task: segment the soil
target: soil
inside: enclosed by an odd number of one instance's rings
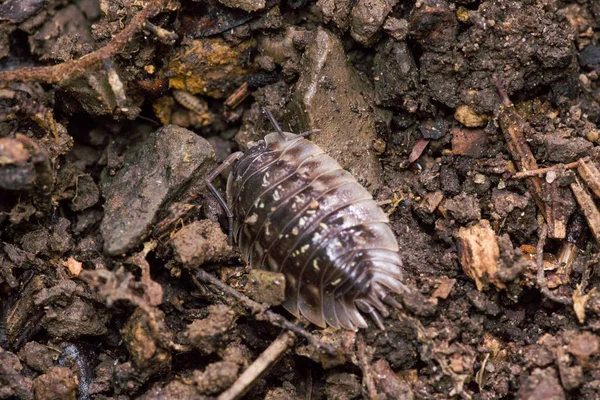
[[[600,214],[597,208],[600,195],[600,2],[541,0],[179,0],[4,0],[0,5],[0,399],[222,399],[259,357],[281,349],[246,388],[246,399],[599,399],[600,393]],[[315,327],[298,319],[294,333],[282,334],[278,317],[294,318],[282,308],[284,276],[263,271],[250,271],[227,241],[227,216],[203,181],[231,152],[244,149],[273,129],[261,109],[268,108],[286,131],[307,133],[320,146],[371,191],[387,213],[399,243],[408,293],[396,297],[401,306],[383,319],[385,331],[372,322],[359,332]],[[205,282],[200,271],[221,279],[229,290]],[[226,174],[214,182],[223,194]]]

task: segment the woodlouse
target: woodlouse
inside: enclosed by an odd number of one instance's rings
[[[330,326],[351,329],[368,327],[361,313],[368,313],[383,330],[380,314],[388,315],[385,304],[401,307],[387,292],[403,293],[401,262],[396,238],[389,226],[388,217],[372,198],[371,194],[356,181],[354,177],[303,134],[298,135],[282,131],[270,113],[265,111],[275,130],[244,153],[233,153],[207,178],[206,183],[223,207],[229,218],[230,236],[239,247],[242,256],[252,268],[264,268],[284,273],[286,280],[286,298],[283,306],[297,317],[301,315],[320,327]],[[222,198],[211,183],[220,173],[233,165],[228,178],[226,200]]]

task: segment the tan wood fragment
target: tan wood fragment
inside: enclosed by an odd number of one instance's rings
[[[579,181],[578,181],[571,184],[570,186],[575,196],[577,202],[580,206],[583,213],[588,223],[588,225],[596,241],[600,244],[600,214],[589,192],[583,187]]]
[[[418,208],[425,211],[426,213],[430,214],[434,212],[442,201],[444,197],[442,192],[440,190],[433,192],[426,195],[423,200],[419,205]]]
[[[489,220],[481,220],[478,224],[468,227],[461,227],[457,235],[459,242],[459,258],[464,271],[469,276],[475,281],[478,290],[482,290],[491,283],[498,288],[505,288],[505,284],[495,276],[498,271],[499,249],[495,233],[490,226]]]
[[[562,169],[570,169],[577,168],[581,160],[566,164],[558,164],[548,167],[540,168],[532,170],[517,172],[510,177],[513,179],[521,179],[530,177],[535,176],[540,176],[545,174],[551,171],[554,171]]]
[[[600,197],[600,170],[596,166],[593,161],[584,159],[578,160],[577,172],[596,196]]]
[[[274,366],[280,358],[292,348],[294,344],[295,335],[287,331],[280,334],[278,338],[274,341],[271,344],[238,378],[231,387],[219,395],[218,400],[234,400],[241,399],[248,390],[252,387],[253,383]]]
[[[528,124],[515,110],[513,105],[504,91],[500,90],[500,94],[503,101],[503,106],[499,114],[498,119],[510,152],[520,171],[525,171],[538,170],[539,168],[525,136],[525,131],[532,129]],[[547,221],[546,208],[542,198],[543,191],[541,179],[536,176],[531,176],[527,178],[527,185],[539,209]]]

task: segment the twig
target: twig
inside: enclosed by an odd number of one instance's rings
[[[203,270],[198,270],[195,276],[191,275],[192,279],[197,286],[201,287],[198,280],[216,287],[228,296],[236,299],[246,308],[252,312],[258,320],[265,320],[276,326],[287,330],[307,339],[310,344],[325,351],[331,355],[338,355],[339,351],[332,346],[321,341],[316,338],[300,326],[293,324],[282,316],[272,311],[268,310],[266,305],[263,305],[252,300],[243,294],[227,285],[220,280]]]
[[[361,368],[363,375],[363,381],[365,386],[367,390],[368,398],[372,399],[376,399],[378,395],[372,373],[370,364],[373,356],[373,351],[365,344],[363,339],[360,336],[357,342],[357,351],[359,366]]]
[[[583,185],[576,178],[575,182],[571,183],[570,187],[574,195],[577,202],[581,208],[581,211],[586,219],[591,232],[597,243],[600,243],[600,213],[592,197]]]
[[[510,153],[520,171],[539,170],[537,162],[528,144],[525,136],[526,132],[532,130],[529,125],[515,110],[504,88],[501,83],[497,82],[498,90],[502,103],[498,115],[498,120]],[[545,203],[542,199],[543,195],[543,190],[541,180],[536,176],[529,176],[527,180],[527,186],[540,211],[546,220],[548,220]]]
[[[166,4],[168,0],[149,0],[147,4],[131,21],[129,25],[116,35],[107,45],[76,60],[68,61],[60,64],[49,66],[25,67],[14,70],[0,72],[0,87],[6,86],[8,83],[16,81],[35,81],[47,83],[58,83],[65,80],[78,73],[82,73],[90,68],[94,65],[101,62],[120,50],[130,42],[134,34],[143,28],[146,21],[160,12]]]
[[[295,335],[290,332],[282,332],[278,337],[238,378],[231,387],[218,396],[218,400],[235,400],[239,399],[250,389],[252,384],[273,366],[285,353],[291,349],[294,344]]]
[[[541,293],[546,297],[555,302],[566,305],[572,304],[572,299],[564,296],[560,296],[555,294],[547,287],[544,274],[543,261],[543,251],[544,247],[548,234],[548,229],[547,224],[544,223],[540,231],[538,243],[536,247],[537,280],[537,284],[540,289]]]
[[[518,172],[514,174],[509,178],[514,179],[521,179],[531,177],[544,175],[548,172],[556,170],[563,168],[566,169],[571,169],[579,167],[579,161],[570,163],[566,164],[557,164],[549,167],[539,168],[537,169]]]

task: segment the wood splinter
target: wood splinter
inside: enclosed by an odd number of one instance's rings
[[[544,200],[544,189],[542,179],[538,176],[541,170],[538,166],[535,158],[527,142],[526,134],[532,131],[531,126],[517,113],[504,88],[498,84],[498,92],[502,101],[502,105],[498,113],[498,121],[503,132],[510,152],[520,172],[521,176],[526,178],[527,186],[540,211],[547,223],[549,236],[558,239],[564,239],[566,235],[566,222],[567,215],[561,211],[561,202],[556,190],[552,194],[552,200],[547,203]]]
[[[567,170],[568,169],[578,168],[582,160],[578,160],[578,161],[566,164],[557,164],[549,167],[545,167],[532,170],[517,172],[510,177],[513,179],[520,179],[544,175],[552,171],[557,171],[563,169]]]
[[[218,396],[218,400],[236,400],[242,398],[252,386],[252,384],[277,363],[279,359],[293,347],[295,340],[295,336],[292,332],[284,331],[269,346],[238,378],[231,387]]]
[[[578,180],[570,185],[572,191],[575,196],[577,202],[581,208],[581,210],[587,221],[589,227],[597,243],[600,243],[600,214],[590,194]]]

